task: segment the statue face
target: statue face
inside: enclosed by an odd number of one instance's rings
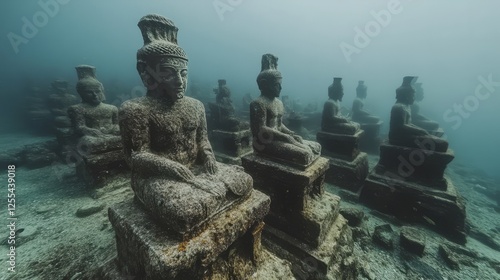
[[[188,73],[187,66],[187,62],[179,59],[168,59],[159,63],[155,68],[147,67],[146,71],[141,75],[144,83],[149,91],[156,91],[159,95],[173,99],[177,99],[184,94],[187,87],[187,77]]]
[[[263,81],[263,87],[261,90],[263,94],[269,97],[279,97],[282,88],[281,84],[282,82],[282,78],[280,77],[277,77],[273,78],[268,78],[267,80]]]
[[[340,89],[335,89],[333,93],[333,99],[335,100],[342,101],[342,99],[344,95],[343,88],[338,88]]]
[[[78,91],[84,103],[87,103],[95,106],[100,104],[104,95],[103,89],[101,85],[88,85],[83,87]]]
[[[411,105],[414,104],[415,100],[415,92],[412,88],[411,90],[408,90],[403,96],[403,98],[402,102],[407,105]]]

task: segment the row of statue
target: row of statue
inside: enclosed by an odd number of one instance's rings
[[[136,198],[112,207],[109,213],[117,237],[118,263],[127,273],[151,279],[216,279],[218,275],[236,274],[253,275],[266,260],[277,266],[286,266],[261,252],[270,250],[278,257],[300,265],[300,272],[308,272],[306,254],[321,268],[314,271],[311,279],[322,279],[327,275],[340,279],[354,279],[352,265],[340,258],[349,258],[349,249],[343,256],[339,251],[351,234],[339,211],[339,198],[324,191],[324,179],[357,193],[366,180],[373,182],[359,195],[376,208],[398,208],[382,210],[407,212],[408,207],[421,209],[427,218],[455,233],[463,233],[464,217],[453,224],[447,216],[452,212],[462,213],[459,203],[450,199],[452,186],[443,178],[444,169],[452,156],[446,141],[428,132],[440,130],[437,124],[419,115],[418,107],[413,108],[417,86],[415,77],[404,77],[402,85],[396,90],[396,103],[391,110],[389,140],[382,144],[379,164],[367,179],[368,165],[366,154],[359,151],[358,143],[364,132],[363,128],[380,127],[382,121],[363,109],[363,101],[368,89],[361,80],[356,90],[357,97],[353,104],[352,119],[341,116],[340,102],[344,94],[341,78],[336,78],[328,88],[329,99],[324,104],[317,142],[304,139],[284,124],[285,107],[280,99],[282,76],[278,68],[278,58],[271,54],[263,54],[257,82],[261,95],[249,103],[249,123],[236,117],[226,80],[219,80],[215,102],[209,103],[210,113],[207,120],[203,102],[185,95],[188,76],[188,56],[177,43],[177,28],[172,21],[158,15],[147,15],[138,22],[145,45],[137,51],[137,71],[147,91],[146,95],[124,102],[119,109],[104,103],[103,85],[96,79],[95,67],[83,65],[76,67],[79,80],[76,87],[83,103],[70,106],[61,116],[68,116],[72,127],[72,143],[83,158],[87,173],[98,177],[124,160],[130,169],[131,185]],[[398,197],[389,198],[383,190],[394,188],[390,180],[426,194],[428,190],[446,192],[449,206],[441,206],[444,210],[429,214],[428,204],[406,199],[407,205],[400,205]],[[398,156],[408,157],[421,150],[432,153],[438,162],[421,163],[414,175],[394,177],[386,175],[398,169]],[[421,143],[434,143],[433,151],[422,149]],[[430,180],[425,180],[429,169],[439,169]]]

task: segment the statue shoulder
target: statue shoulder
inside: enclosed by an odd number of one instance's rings
[[[147,109],[146,101],[144,97],[124,101],[119,109],[119,113],[121,116],[138,115],[140,114]]]

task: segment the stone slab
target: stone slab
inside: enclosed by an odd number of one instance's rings
[[[322,156],[328,156],[334,158],[338,158],[346,160],[351,161],[355,159],[359,153],[359,148],[358,148],[360,136],[364,133],[361,129],[360,131],[353,135],[335,134],[321,131],[317,133],[317,141],[321,144],[322,148]]]

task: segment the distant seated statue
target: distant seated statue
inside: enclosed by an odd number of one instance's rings
[[[226,85],[226,80],[220,79],[222,80],[218,80],[218,88],[214,89],[214,93],[216,94],[216,103],[211,102],[209,103],[211,118],[214,128],[225,131],[230,131],[234,132],[236,131],[247,130],[249,126],[248,122],[243,121],[239,119],[235,116],[235,109],[232,103],[230,89]]]
[[[321,147],[318,143],[304,140],[299,136],[285,126],[282,122],[284,111],[283,103],[278,98],[280,94],[282,78],[281,74],[277,69],[277,62],[278,58],[271,54],[265,54],[262,58],[262,68],[260,73],[257,78],[257,82],[261,93],[260,97],[250,103],[250,122],[253,139],[253,146],[256,153],[277,159],[305,166],[307,166],[320,156]]]
[[[374,124],[379,122],[380,118],[376,117],[365,110],[363,110],[364,104],[364,100],[367,96],[367,88],[363,81],[359,81],[356,90],[356,94],[357,96],[353,102],[352,109],[352,121],[362,124]]]
[[[68,87],[68,82],[63,80],[56,80],[51,83],[52,91],[53,93],[49,95],[48,100],[48,106],[53,116],[57,117],[60,116],[67,116],[67,110],[69,106],[79,103],[77,97],[69,92]]]
[[[439,124],[436,122],[431,120],[420,114],[420,106],[419,102],[423,101],[424,95],[424,91],[422,87],[422,83],[415,83],[414,86],[416,91],[415,100],[416,101],[412,106],[411,104],[412,121],[415,125],[420,127],[428,131],[434,131],[439,129]]]
[[[404,77],[402,85],[396,90],[396,103],[392,108],[391,112],[389,138],[389,143],[393,145],[425,149],[440,152],[446,152],[448,148],[448,142],[442,139],[429,134],[427,131],[413,124],[411,118],[411,110],[410,106],[415,102],[415,90],[412,86],[413,75]]]
[[[76,88],[82,100],[80,104],[71,106],[68,110],[68,114],[71,120],[73,131],[79,140],[79,145],[84,145],[92,153],[101,152],[121,146],[121,141],[120,132],[118,124],[118,107],[103,103],[104,99],[104,90],[103,86],[96,78],[96,71],[95,67],[86,65],[81,65],[76,67],[76,69],[79,81],[77,83]]]
[[[217,163],[207,136],[207,127],[204,106],[200,101],[183,95],[187,87],[188,67],[188,59],[183,49],[177,45],[177,29],[173,22],[161,16],[152,14],[142,17],[138,24],[143,36],[144,45],[137,53],[137,70],[147,90],[146,96],[126,101],[120,108],[119,119],[125,154],[127,160],[132,170],[132,187],[137,198],[154,218],[179,233],[187,233],[225,207],[230,202],[247,195],[252,189],[253,179],[238,167]]]
[[[322,116],[322,121],[321,125],[322,131],[337,134],[355,135],[360,129],[360,125],[351,121],[345,117],[340,114],[341,109],[340,102],[344,96],[343,87],[341,83],[342,78],[335,77],[333,83],[328,88],[328,93],[329,99],[325,102],[323,111]]]

